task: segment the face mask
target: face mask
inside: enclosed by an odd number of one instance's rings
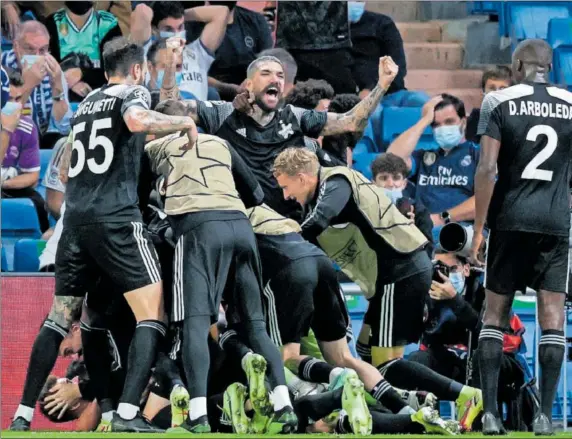
[[[445,150],[449,150],[459,145],[463,136],[460,125],[447,125],[445,126],[441,126],[433,130],[434,138],[438,145]]]
[[[93,2],[91,1],[69,1],[65,2],[66,7],[74,14],[79,15],[83,15],[87,13],[93,6]]]
[[[403,196],[403,191],[400,189],[394,189],[384,188],[385,193],[394,205],[400,198],[404,197]]]
[[[463,291],[465,286],[465,279],[464,275],[460,272],[450,273],[449,278],[457,294],[462,294]]]
[[[365,8],[365,2],[353,1],[349,1],[348,4],[348,16],[350,23],[357,23],[361,18],[364,12]]]
[[[160,35],[161,38],[165,38],[178,37],[184,39],[186,42],[186,32],[187,31],[183,30],[179,32],[164,31],[160,31],[159,35]]]
[[[21,63],[24,70],[27,70],[31,68],[38,60],[41,56],[39,55],[23,55],[21,58]]]
[[[159,90],[160,89],[162,85],[164,77],[164,70],[159,70],[157,74],[156,82],[156,86]],[[182,81],[183,73],[181,72],[176,72],[175,76],[175,80],[178,87],[180,85]]]

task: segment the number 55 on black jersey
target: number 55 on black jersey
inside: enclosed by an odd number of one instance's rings
[[[488,214],[488,225],[492,230],[528,232],[568,237],[570,223],[569,200],[569,184],[571,176],[572,128],[572,93],[552,85],[534,83],[516,85],[487,95],[483,101],[478,130],[478,134],[498,140],[501,144],[498,159],[498,176]]]
[[[64,221],[65,225],[78,225],[107,222],[141,221],[141,216],[137,204],[138,199],[137,192],[141,161],[144,153],[145,133],[134,134],[130,132],[123,119],[124,113],[133,106],[149,109],[151,98],[148,90],[141,86],[122,85],[107,85],[89,94],[79,106],[72,122],[73,143],[71,160],[66,191],[66,213]]]

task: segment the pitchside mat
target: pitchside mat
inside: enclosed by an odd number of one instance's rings
[[[27,432],[23,433],[19,432],[2,431],[1,437],[9,439],[16,438],[36,439],[69,438],[87,438],[85,439],[98,438],[110,439],[119,438],[187,438],[200,439],[204,438],[223,439],[261,438],[268,439],[284,439],[285,437],[305,439],[312,438],[319,438],[323,439],[334,438],[356,438],[356,435],[307,434],[269,436],[224,434],[223,433],[203,435],[195,434],[147,434],[125,433],[79,433],[67,432],[63,433],[57,432]],[[497,437],[502,438],[532,438],[537,437],[532,433],[511,433],[507,436],[484,436],[479,433],[469,433],[458,436],[469,438],[493,438]],[[428,435],[373,435],[365,437],[374,439],[377,438],[414,438],[429,437]],[[556,433],[555,437],[572,437],[572,431]],[[432,438],[445,437],[444,436],[431,435]]]

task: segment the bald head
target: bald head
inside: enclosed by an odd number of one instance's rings
[[[540,82],[546,82],[547,78],[544,78],[539,81],[539,76],[546,76],[551,68],[553,54],[552,49],[546,41],[539,39],[529,39],[519,43],[514,52],[512,58],[512,65],[513,73],[518,83],[524,80],[530,80]]]
[[[26,21],[21,24],[15,37],[15,41],[22,41],[26,38],[27,34],[39,35],[43,36],[49,39],[49,34],[47,28],[41,23],[37,21]]]

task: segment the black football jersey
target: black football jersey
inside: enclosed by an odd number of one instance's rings
[[[572,93],[552,85],[534,83],[516,85],[487,95],[483,101],[478,130],[479,135],[488,136],[501,142],[498,160],[498,176],[488,214],[488,226],[494,230],[530,232],[567,237],[570,225],[569,196],[569,184],[571,176],[572,128]]]
[[[79,106],[72,121],[73,149],[66,191],[66,207],[65,224],[76,225],[106,222],[141,221],[141,214],[138,208],[138,184],[145,141],[145,133],[131,134],[124,121],[123,115],[129,108],[134,106],[149,109],[151,98],[148,90],[141,86],[122,85],[107,85],[89,94]]]

